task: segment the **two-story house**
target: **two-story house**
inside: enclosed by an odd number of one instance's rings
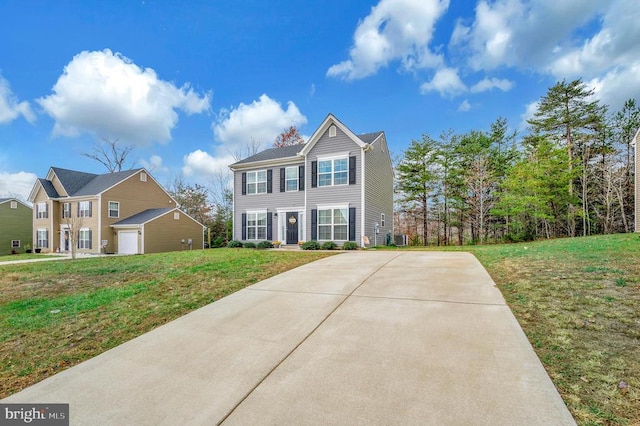
[[[24,252],[26,245],[32,245],[32,207],[17,198],[0,198],[0,255],[5,254]]]
[[[393,235],[393,168],[384,132],[379,132],[357,135],[330,113],[305,144],[268,149],[229,166],[234,173],[233,228],[234,239],[245,241],[277,240],[285,244],[297,244],[303,241],[315,240],[320,242],[333,241],[340,245],[347,241],[353,241],[362,246],[385,244],[387,235]]]
[[[67,252],[71,250],[70,243],[76,240],[78,253],[105,253],[136,254],[196,249],[202,249],[204,245],[203,226],[178,208],[176,200],[143,168],[99,175],[52,167],[45,178],[37,179],[29,198],[33,205],[33,242],[44,252]],[[71,231],[76,238],[71,238]]]

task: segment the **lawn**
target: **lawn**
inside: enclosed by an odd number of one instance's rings
[[[468,247],[463,249],[473,252],[493,277],[575,419],[581,425],[640,425],[640,237],[637,233],[616,235],[556,240],[521,244]]]
[[[293,251],[289,252],[255,250],[217,249],[136,256],[90,258],[0,266],[0,398],[5,397],[56,373],[105,351],[176,318],[258,281],[331,254],[330,253]]]
[[[46,254],[24,253],[10,255],[0,255],[0,262],[16,261],[23,260],[36,259],[54,256],[55,257],[61,257],[59,256]]]

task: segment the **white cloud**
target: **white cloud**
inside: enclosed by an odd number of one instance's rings
[[[457,95],[465,92],[468,90],[465,84],[461,80],[458,75],[458,70],[454,68],[446,68],[446,67],[438,70],[431,81],[422,84],[420,88],[421,93],[425,94],[431,91],[437,91],[443,96],[453,97]]]
[[[466,112],[470,110],[471,109],[471,105],[468,100],[469,99],[465,99],[460,105],[459,104],[458,111],[462,112]]]
[[[229,154],[214,157],[210,154],[201,150],[197,150],[184,156],[183,163],[182,173],[186,176],[212,177],[219,173],[225,173],[229,172],[229,165],[235,162],[235,159]]]
[[[469,90],[473,93],[476,93],[488,91],[492,90],[493,88],[497,88],[505,92],[510,90],[514,85],[514,83],[506,79],[488,78],[484,78],[484,79],[472,86]]]
[[[238,107],[221,111],[218,118],[213,125],[213,129],[216,140],[222,144],[227,153],[236,151],[254,142],[262,148],[272,145],[278,135],[286,128],[293,125],[299,127],[307,123],[307,119],[292,101],[288,101],[286,110],[282,108],[281,104],[264,93],[261,97],[250,104],[241,103]]]
[[[458,21],[452,35],[450,43],[451,47],[460,48],[466,56],[471,67],[476,70],[490,70],[503,66],[511,66],[526,69],[532,68],[543,71],[547,68],[559,46],[573,42],[575,32],[601,14],[608,2],[585,2],[577,8],[574,3],[554,0],[500,0],[492,1],[482,0],[476,5],[474,21],[469,25]]]
[[[354,43],[349,52],[349,59],[332,66],[327,70],[327,75],[333,77],[341,77],[348,80],[359,79],[374,74],[381,68],[393,61],[401,61],[403,68],[407,70],[436,67],[442,63],[442,56],[431,51],[428,46],[433,37],[435,24],[448,8],[449,0],[382,0],[372,8],[370,14],[359,22],[354,34]]]
[[[536,112],[539,106],[539,101],[534,101],[528,104],[527,103],[524,113],[520,115],[521,121],[518,127],[518,131],[523,131],[527,130],[530,125],[527,121],[535,116],[535,112]]]
[[[35,174],[27,172],[21,171],[16,173],[0,172],[0,197],[15,197],[26,201],[30,193],[37,178]]]
[[[209,109],[210,94],[199,95],[187,84],[178,88],[172,83],[159,79],[154,70],[149,68],[143,69],[121,54],[106,49],[103,51],[84,51],[74,57],[67,65],[53,88],[54,93],[46,97],[38,99],[38,102],[51,117],[56,120],[52,134],[71,136],[87,133],[102,137],[115,137],[132,143],[147,144],[151,142],[168,142],[171,138],[171,131],[178,123],[178,109],[188,114],[202,113]]]
[[[618,67],[599,77],[597,77],[585,82],[588,88],[594,90],[594,96],[604,104],[612,106],[614,110],[621,108],[625,101],[634,97],[637,99],[640,92],[640,59],[623,67]]]
[[[161,172],[165,173],[169,171],[169,168],[163,165],[163,161],[161,157],[157,155],[153,155],[147,160],[144,159],[140,160],[142,166],[146,169],[151,172]]]
[[[17,98],[13,94],[8,81],[0,75],[0,124],[9,123],[21,115],[30,123],[34,123],[37,118],[31,109],[29,102],[25,101],[19,102]]]

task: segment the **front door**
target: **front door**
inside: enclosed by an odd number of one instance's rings
[[[298,239],[298,212],[286,212],[286,244],[297,244],[299,240]]]
[[[69,248],[70,240],[69,230],[64,230],[63,239],[64,237],[64,251],[67,252],[69,251],[70,247]]]

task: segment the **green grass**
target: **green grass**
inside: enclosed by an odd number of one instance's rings
[[[615,235],[553,240],[521,244],[436,248],[440,250],[462,250],[474,253],[495,281],[578,424],[583,425],[640,425],[640,236],[636,234]],[[628,384],[628,392],[624,393],[617,387],[622,380]]]
[[[119,257],[105,257],[0,266],[0,397],[5,397],[62,370],[94,356],[176,318],[258,281],[311,261],[331,255],[317,252],[293,252],[218,249],[150,255]]]
[[[10,255],[12,254],[4,255],[0,255],[0,262],[16,261],[34,259],[47,258],[55,255],[44,254],[26,253],[19,253],[21,254]],[[58,257],[60,256],[55,256]]]

